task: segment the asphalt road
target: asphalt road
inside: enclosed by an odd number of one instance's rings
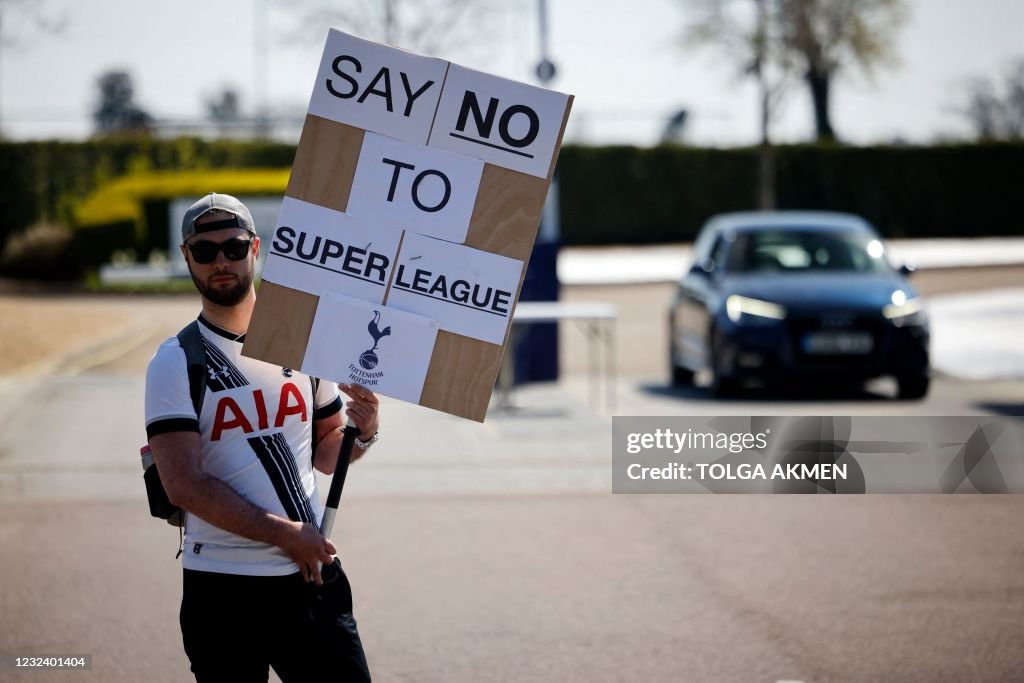
[[[1024,663],[1024,548],[1019,521],[1024,513],[1023,496],[614,496],[610,494],[610,414],[1022,414],[1021,382],[976,383],[940,377],[926,402],[895,402],[884,384],[850,394],[816,396],[754,395],[740,401],[711,402],[703,389],[667,390],[656,371],[631,371],[620,376],[611,409],[583,377],[517,391],[511,408],[495,409],[482,426],[392,401],[385,406],[384,439],[352,472],[335,538],[355,589],[357,610],[372,669],[378,681],[866,681],[1015,681]],[[146,514],[136,447],[143,441],[140,368],[153,349],[141,346],[77,357],[43,378],[0,382],[0,654],[69,653],[94,655],[90,672],[0,671],[0,681],[191,681],[176,622],[180,587],[176,531]],[[146,308],[173,331],[193,305],[166,300]],[[654,305],[636,288],[635,309]]]
[[[1018,527],[1023,505],[1019,497],[806,497],[542,495],[356,497],[347,503],[336,538],[356,593],[357,612],[373,672],[379,681],[968,681],[1015,681],[1024,657],[1024,560]],[[93,671],[14,675],[12,681],[189,681],[176,625],[180,577],[175,560],[176,533],[140,513],[139,501],[64,504],[1,504],[3,553],[2,652],[90,652]]]
[[[1024,550],[1018,526],[1024,503],[1022,496],[610,496],[609,422],[564,388],[526,388],[516,395],[518,408],[498,411],[480,426],[394,403],[388,404],[389,436],[353,471],[335,538],[356,590],[357,608],[373,671],[379,681],[1015,681],[1024,658]],[[54,378],[14,394],[6,386],[0,462],[0,653],[89,653],[92,672],[1,672],[2,680],[190,681],[176,626],[180,584],[175,530],[147,516],[135,453],[140,431],[123,427],[138,423],[140,378],[88,373]],[[956,387],[940,383],[937,396],[956,395]]]

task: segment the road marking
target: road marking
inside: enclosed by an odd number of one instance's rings
[[[113,361],[136,350],[155,334],[152,328],[149,324],[134,327],[119,335],[108,339],[92,347],[63,359],[57,363],[56,373],[75,376],[83,373],[93,368]]]

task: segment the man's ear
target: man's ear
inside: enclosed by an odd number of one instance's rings
[[[254,236],[253,241],[253,252],[255,257],[259,258],[260,248],[260,239],[258,236]]]
[[[188,262],[188,251],[187,247],[183,244],[178,246],[186,262],[187,264]]]

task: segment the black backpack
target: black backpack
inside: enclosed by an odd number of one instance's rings
[[[197,418],[200,417],[207,386],[206,355],[198,320],[194,320],[178,332],[176,336],[185,355],[190,394]],[[183,511],[171,503],[161,482],[148,444],[141,449],[142,464],[144,469],[144,478],[151,515],[165,520],[171,525],[181,527],[184,521]],[[310,377],[314,408],[319,382],[318,378]]]

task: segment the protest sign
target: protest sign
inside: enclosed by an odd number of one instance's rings
[[[487,162],[543,178],[548,176],[550,163],[561,135],[561,120],[568,104],[569,96],[454,65],[449,68],[428,145],[478,157]]]
[[[328,36],[256,305],[242,354],[306,371],[333,381],[366,383],[380,393],[479,421],[485,416],[537,230],[573,97],[370,42],[332,30]]]
[[[335,30],[330,30],[308,109],[310,114],[411,142],[424,144],[427,140],[448,64],[442,60],[424,57],[361,39]]]
[[[286,196],[280,211],[263,274],[264,282],[279,284],[315,294],[326,292],[342,293],[382,304],[393,267],[394,259],[402,234],[402,230],[372,225],[348,215]]]
[[[414,403],[418,402],[429,365],[438,326],[435,320],[346,296],[326,293],[320,296],[301,370],[308,375],[333,378],[348,383],[359,383],[374,391]]]
[[[484,165],[482,160],[411,144],[372,133],[365,133],[346,212],[353,216],[454,242],[462,242],[466,237]]]
[[[389,306],[431,317],[439,322],[439,329],[501,345],[512,314],[512,299],[524,267],[522,261],[408,232],[403,241],[387,302]]]

